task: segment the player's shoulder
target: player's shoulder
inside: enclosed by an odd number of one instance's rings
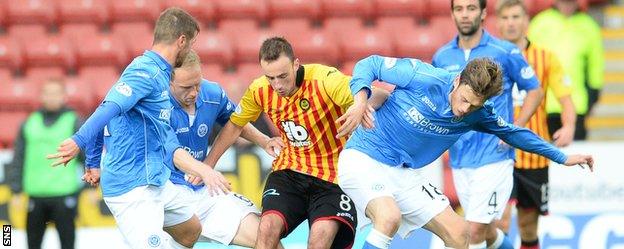
[[[304,66],[303,64],[304,70],[304,80],[323,80],[329,77],[333,74],[336,73],[340,73],[340,72],[337,68],[321,64],[305,64]]]
[[[135,58],[124,70],[121,75],[122,78],[127,77],[136,76],[146,78],[154,78],[160,71],[159,66],[152,60],[142,55]]]
[[[221,98],[225,97],[225,92],[221,86],[216,82],[205,79],[202,79],[200,83],[200,88],[199,92],[202,99],[206,101],[219,101]]]
[[[457,38],[455,38],[449,41],[438,49],[434,54],[433,57],[434,60],[440,56],[452,51],[452,49],[455,45],[456,41],[454,40]]]
[[[248,87],[248,90],[255,92],[264,87],[267,87],[271,85],[266,77],[267,76],[262,75],[254,79]]]
[[[490,35],[490,39],[487,43],[488,48],[489,48],[504,55],[517,54],[521,54],[521,50],[514,44],[508,41],[498,38],[494,36]]]

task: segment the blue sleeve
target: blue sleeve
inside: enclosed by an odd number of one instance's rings
[[[519,90],[532,90],[539,87],[539,82],[537,78],[534,70],[527,62],[518,48],[514,48],[507,57],[507,62],[505,66],[506,73],[510,79],[518,85]]]
[[[372,81],[380,80],[397,86],[401,88],[409,88],[416,71],[415,69],[421,61],[414,59],[401,59],[376,55],[372,55],[357,62],[354,68],[353,75],[350,84],[350,88],[353,95],[354,95],[362,89],[367,89],[369,98],[370,97]]]
[[[85,148],[88,143],[96,138],[97,134],[103,130],[106,124],[115,116],[119,115],[121,111],[120,107],[116,103],[108,102],[103,102],[95,111],[72,137],[72,138],[80,148],[84,152]]]
[[[491,108],[491,107],[480,110],[487,114],[472,128],[478,131],[493,134],[497,136],[505,142],[516,148],[529,152],[544,156],[562,165],[567,160],[567,156],[557,148],[545,141],[528,129],[515,126],[512,124],[508,123],[501,117],[495,114]]]
[[[234,109],[236,105],[230,100],[225,92],[221,87],[221,97],[218,115],[216,120],[219,124],[224,125],[228,122],[231,115],[234,111]]]
[[[90,143],[87,144],[85,152],[86,158],[85,162],[85,166],[88,168],[100,168],[102,151],[103,149],[103,139],[104,133],[102,129],[97,135],[95,138],[94,142]]]
[[[116,84],[110,89],[105,98],[105,101],[113,102],[120,106],[123,113],[128,111],[141,99],[149,95],[153,91],[154,81],[148,71],[138,69],[136,70],[126,69],[126,70]]]
[[[173,156],[176,150],[183,147],[180,143],[172,128],[169,126],[167,126],[167,130],[165,132],[165,140],[164,138],[165,143],[164,145],[166,156],[168,162],[166,163],[170,163],[172,167],[176,167],[173,163]]]

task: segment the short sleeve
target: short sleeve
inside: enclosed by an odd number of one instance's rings
[[[239,103],[230,117],[230,121],[239,126],[243,126],[252,121],[254,121],[258,118],[262,111],[262,107],[256,100],[254,96],[256,90],[250,87],[246,91],[242,97]]]

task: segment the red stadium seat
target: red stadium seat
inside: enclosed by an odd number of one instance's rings
[[[95,101],[98,105],[101,102],[113,84],[118,80],[120,75],[120,71],[116,68],[111,66],[105,67],[82,67],[79,72],[79,76],[83,81],[84,83],[92,86],[92,89],[95,96]]]
[[[153,38],[153,34],[152,27],[150,24],[143,22],[139,22],[135,23],[117,23],[112,26],[112,34],[117,37],[118,37],[124,42],[130,58],[133,58],[142,54],[146,50],[150,49],[152,44]]]
[[[369,18],[373,15],[374,8],[372,0],[321,0],[321,5],[322,14],[328,17],[345,17],[343,16],[359,17],[364,19]]]
[[[391,39],[380,30],[376,29],[368,28],[367,29],[357,30],[352,30],[351,32],[345,33],[339,38],[340,43],[340,47],[343,53],[343,60],[358,60],[373,54],[378,54],[388,56],[395,55],[391,43]]]
[[[112,21],[117,22],[154,22],[159,15],[161,10],[161,6],[160,1],[140,0],[107,0],[111,2]]]
[[[443,38],[436,29],[424,26],[425,27],[415,27],[412,29],[407,29],[402,33],[398,33],[393,36],[393,39],[396,45],[396,49],[398,57],[403,57],[416,58],[425,61],[430,61],[435,51],[448,41]]]
[[[261,76],[264,75],[264,74],[260,65],[257,61],[256,63],[242,63],[237,65],[237,69],[236,71],[238,75],[246,79],[249,79],[250,84],[252,80]]]
[[[243,32],[236,36],[234,41],[235,47],[235,63],[248,62],[258,62],[258,52],[263,41],[275,35],[275,33],[269,30],[264,29],[262,30]]]
[[[9,68],[12,70],[21,69],[24,64],[23,51],[17,40],[10,36],[0,36],[0,67],[5,68]]]
[[[39,106],[39,89],[38,85],[25,78],[16,78],[9,83],[5,83],[0,86],[3,89],[0,93],[0,110],[13,111],[31,111]]]
[[[99,25],[107,24],[110,19],[110,8],[108,0],[56,0],[56,5],[58,6],[59,16],[59,21],[62,23],[93,23]]]
[[[425,19],[427,12],[427,2],[422,0],[374,0],[374,8],[377,15],[382,16],[406,16],[413,17],[421,19]]]
[[[417,24],[414,18],[410,17],[381,17],[376,19],[376,25],[377,29],[379,29],[383,31],[390,36],[393,37],[395,34],[405,32],[406,30],[410,30],[416,27]]]
[[[63,78],[65,75],[65,70],[61,67],[30,67],[26,69],[25,77],[29,80],[28,81],[39,86],[43,85],[48,79],[55,78]]]
[[[109,34],[97,34],[93,36],[86,36],[79,42],[73,44],[76,51],[77,63],[81,66],[105,66],[112,65],[121,67],[128,63],[128,57],[127,50],[120,38]]]
[[[53,0],[31,0],[27,1],[23,0],[21,1],[10,1],[10,5],[6,1],[8,20],[11,24],[32,24],[34,23],[49,26],[57,23],[57,14],[56,7]]]
[[[29,114],[28,112],[0,112],[0,119],[3,122],[0,122],[0,145],[6,148],[12,148],[14,142],[19,132],[21,126],[27,118]]]
[[[70,23],[72,24],[67,24],[60,26],[59,30],[61,35],[65,37],[71,42],[75,44],[81,44],[86,37],[90,37],[98,35],[99,31],[99,27],[97,25],[88,23]]]
[[[238,103],[247,88],[252,82],[253,78],[247,78],[243,76],[238,74],[227,73],[221,75],[220,78],[212,79],[220,84],[225,91],[228,96],[233,102]]]
[[[65,68],[73,68],[75,65],[75,56],[74,52],[71,48],[69,41],[65,38],[57,35],[53,35],[38,39],[29,40],[28,42],[24,43],[25,47],[24,48],[26,63],[29,67],[34,66],[40,66],[44,67],[49,66],[61,66]]]
[[[329,18],[325,19],[323,27],[326,30],[337,36],[342,34],[351,32],[354,30],[360,30],[364,28],[364,24],[361,18],[354,17],[339,17],[335,18]]]
[[[178,7],[183,9],[196,18],[200,21],[205,22],[214,20],[216,13],[214,4],[212,1],[192,0],[164,0],[165,8],[170,7]]]
[[[457,36],[458,32],[455,24],[451,16],[450,15],[446,16],[436,16],[431,18],[429,23],[428,28],[433,30],[440,31],[435,33],[441,37],[445,40],[450,40]]]
[[[290,19],[277,19],[273,20],[271,24],[271,28],[275,33],[288,39],[290,39],[296,36],[304,35],[311,30],[310,20],[303,18],[292,18]]]
[[[215,64],[211,63],[209,64],[202,64],[201,69],[203,78],[213,81],[214,81],[218,78],[223,74],[223,67],[219,64]]]
[[[234,40],[238,35],[250,32],[254,32],[258,29],[258,25],[254,20],[250,19],[234,19],[230,20],[221,20],[218,25],[218,31],[226,35],[230,40]]]
[[[95,105],[96,100],[92,90],[92,86],[86,83],[82,78],[76,77],[69,77],[65,79],[65,86],[67,97],[67,104],[71,107],[78,111],[81,115],[86,116],[93,112]]]
[[[234,58],[234,54],[232,44],[228,38],[223,34],[210,30],[208,31],[200,32],[198,37],[194,45],[194,49],[197,53],[203,63],[220,63],[224,66],[231,66]]]
[[[313,63],[319,63],[331,65],[334,65],[338,63],[341,57],[340,49],[334,35],[333,35],[328,31],[314,29],[303,35],[293,37],[290,41],[294,48],[295,56],[300,59],[300,62],[304,64]]]
[[[13,25],[8,28],[8,35],[14,39],[16,39],[22,43],[27,41],[36,39],[40,39],[48,35],[47,31],[45,26],[37,24],[25,24],[21,25]]]
[[[426,2],[428,2],[428,8],[429,16],[433,17],[436,16],[442,16],[449,17],[450,19],[451,13],[451,1],[430,0]]]
[[[304,18],[310,20],[317,20],[321,13],[319,4],[315,1],[289,0],[268,0],[269,8],[269,15],[273,18]]]
[[[0,4],[0,27],[5,27],[5,26],[7,22],[7,9],[6,5],[2,4]]]
[[[216,9],[220,19],[246,19],[265,20],[268,16],[268,5],[266,0],[214,0],[216,7]]]

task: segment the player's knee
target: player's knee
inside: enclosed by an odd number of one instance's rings
[[[397,209],[390,209],[382,213],[376,214],[373,221],[376,228],[381,232],[385,234],[395,234],[398,229],[400,225],[401,219],[401,212]]]
[[[498,220],[497,223],[496,222],[498,228],[505,232],[507,232],[509,231],[510,223],[508,219],[500,219],[502,220]]]
[[[469,233],[469,237],[472,243],[473,242],[479,242],[485,240],[487,229],[488,226],[484,224],[478,223],[469,223],[468,227]]]
[[[186,247],[192,248],[199,238],[201,234],[202,229],[201,225],[198,221],[197,223],[193,223],[189,225],[187,232],[183,233],[176,241],[180,244]]]
[[[284,228],[283,221],[281,218],[276,215],[268,214],[270,215],[263,216],[260,222],[258,236],[258,240],[262,239],[279,237],[282,233]]]
[[[471,232],[469,227],[468,222],[463,221],[463,222],[457,224],[453,224],[447,228],[447,233],[441,237],[446,245],[455,248],[462,248],[466,247],[469,243],[470,237]]]

